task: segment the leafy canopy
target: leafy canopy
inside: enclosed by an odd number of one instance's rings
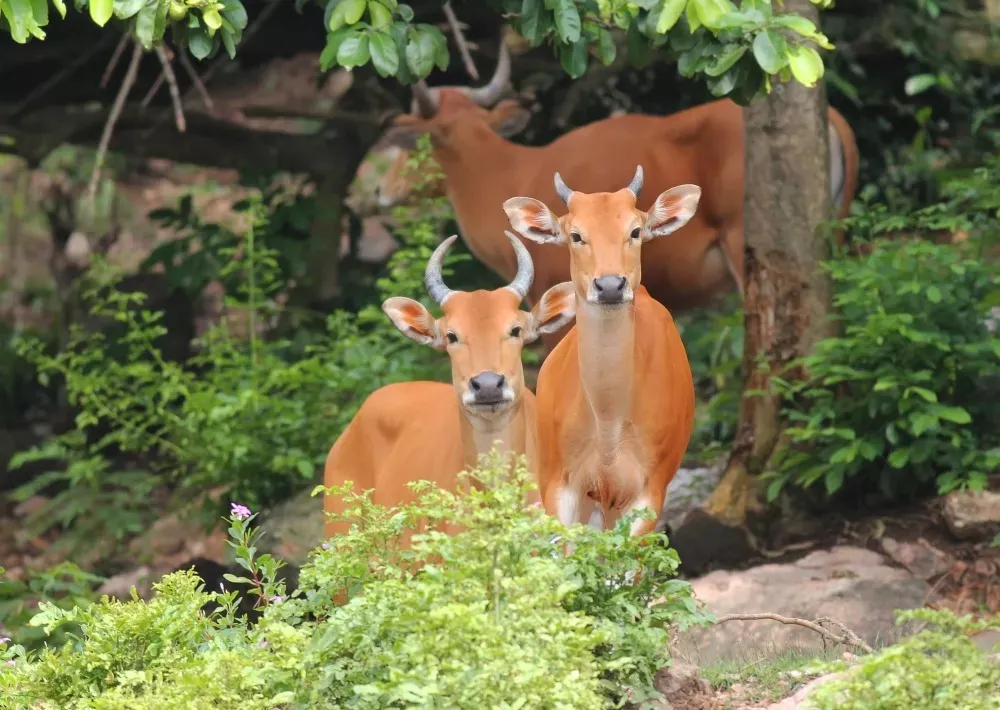
[[[685,77],[703,75],[713,96],[729,96],[739,103],[747,103],[756,95],[770,92],[772,76],[812,86],[824,75],[823,60],[809,42],[828,50],[833,46],[809,19],[792,14],[774,14],[770,0],[742,0],[738,6],[730,0],[487,0],[489,6],[509,18],[515,28],[534,46],[551,45],[566,72],[574,79],[585,74],[591,55],[607,66],[619,52],[612,31],[624,31],[629,59],[640,67],[649,62],[653,50],[665,51]],[[444,71],[450,60],[446,39],[437,26],[414,22],[414,8],[397,0],[295,0],[298,11],[311,1],[324,7],[323,23],[328,33],[320,61],[324,70],[334,66],[350,69],[371,64],[379,75],[408,83],[427,77],[435,67]],[[113,20],[148,49],[162,41],[169,29],[173,43],[200,60],[218,53],[221,44],[232,58],[247,26],[247,13],[242,0],[75,0],[75,6],[102,28]],[[50,12],[49,0],[0,0],[0,26],[18,43],[44,38]],[[50,0],[53,7],[64,19],[67,11],[65,0]],[[832,0],[810,0],[823,8]]]

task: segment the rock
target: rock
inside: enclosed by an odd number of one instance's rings
[[[143,599],[149,599],[152,591],[152,583],[158,579],[160,575],[153,575],[149,567],[144,566],[123,572],[108,578],[97,590],[98,596],[106,595],[123,600],[131,599],[130,588],[135,586],[139,597]]]
[[[956,491],[945,496],[942,514],[947,525],[953,535],[958,539],[983,541],[991,539],[1000,531],[1000,493],[986,491],[979,493]]]
[[[716,706],[714,692],[709,684],[701,675],[700,670],[696,666],[675,661],[672,665],[658,671],[654,680],[654,685],[665,697],[667,703],[666,707],[675,710],[713,710]]]
[[[921,579],[928,580],[939,576],[949,571],[955,562],[955,558],[935,548],[923,538],[919,538],[916,542],[900,542],[890,538],[883,538],[882,543],[883,551],[893,560]]]
[[[1000,630],[996,629],[986,629],[971,636],[970,639],[977,648],[988,655],[992,656],[996,656],[1000,655]]]
[[[260,524],[263,534],[258,546],[262,552],[267,552],[289,563],[300,567],[307,561],[309,552],[321,544],[324,540],[323,527],[325,520],[322,495],[311,496],[313,485],[285,501],[263,515]]]
[[[725,568],[737,567],[758,554],[751,544],[745,528],[727,525],[698,507],[686,514],[681,525],[673,529],[669,539],[670,546],[676,550],[680,558],[682,572],[686,575],[699,575],[713,565]]]
[[[664,504],[658,520],[657,529],[662,530],[665,526],[674,531],[679,528],[689,512],[699,507],[708,499],[722,475],[724,461],[713,466],[687,469],[683,468],[679,469],[667,488]]]
[[[906,630],[895,626],[894,610],[922,607],[929,585],[901,569],[889,566],[881,555],[862,548],[840,545],[828,551],[814,552],[792,563],[763,565],[742,571],[719,570],[691,581],[695,594],[714,615],[769,612],[809,620],[827,616],[845,625],[873,646],[897,639]],[[747,622],[733,621],[707,628],[690,629],[677,636],[676,653],[685,660],[701,665],[734,658],[775,654],[797,648],[812,652],[822,647],[822,638],[809,629],[768,620]]]
[[[779,702],[768,705],[765,710],[795,710],[800,707],[805,700],[818,686],[839,678],[844,677],[844,672],[838,672],[820,676],[810,681],[804,685],[790,697],[786,698]]]

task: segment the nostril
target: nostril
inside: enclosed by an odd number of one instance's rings
[[[620,277],[619,282],[617,289],[619,291],[623,291],[625,287],[627,281],[625,277]]]
[[[498,376],[497,383],[497,387],[502,389],[506,384],[506,380],[505,376],[501,374],[501,375]]]
[[[470,380],[470,386],[473,391],[479,391],[481,388],[481,386],[477,379],[478,378],[474,378]]]

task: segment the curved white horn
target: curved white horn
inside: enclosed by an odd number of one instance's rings
[[[643,186],[644,175],[642,166],[638,164],[636,171],[632,180],[628,186],[629,191],[637,198]]]
[[[439,306],[443,306],[447,298],[455,292],[444,284],[442,273],[442,267],[445,254],[458,237],[457,233],[445,239],[434,251],[428,261],[425,270],[425,285],[430,296]]]
[[[517,273],[511,283],[506,287],[517,295],[523,300],[526,296],[529,289],[533,281],[534,273],[533,261],[528,251],[523,243],[513,234],[509,231],[505,230],[505,234],[511,242],[516,254],[517,260]]]
[[[464,93],[478,105],[484,107],[490,107],[499,100],[507,86],[510,77],[511,61],[508,47],[501,36],[496,69],[492,78],[486,86],[474,89],[465,87]]]
[[[561,177],[560,173],[556,172],[554,176],[554,183],[556,192],[566,205],[569,206],[569,202],[573,191],[567,186]]]
[[[422,79],[417,81],[413,88],[413,102],[421,117],[427,119],[431,118],[437,113],[438,103],[436,93],[428,87],[425,81]]]

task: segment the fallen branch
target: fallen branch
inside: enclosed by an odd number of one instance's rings
[[[444,4],[443,11],[450,27],[463,62],[467,72],[474,81],[478,81],[479,77],[478,72],[473,62],[469,48],[461,29],[458,19],[449,1]]]
[[[860,649],[866,653],[873,653],[873,649],[852,631],[840,623],[826,617],[822,617],[812,621],[770,613],[758,613],[754,614],[728,614],[718,618],[715,623],[720,624],[731,621],[747,621],[770,620],[789,625],[798,625],[818,633],[824,640],[832,643],[850,646]],[[841,634],[836,634],[820,625],[823,623],[831,624],[841,629]]]
[[[116,123],[124,107],[128,95],[136,80],[143,50],[139,43],[135,41],[131,59],[124,78],[114,101],[103,130],[98,146],[94,165],[88,185],[88,199],[93,203],[96,193],[101,171]]]
[[[162,66],[163,77],[165,75],[169,91],[174,112],[175,122],[179,132],[185,132],[186,128],[186,124],[179,90],[175,73],[174,73],[171,61],[162,45],[155,45],[155,52]]]

